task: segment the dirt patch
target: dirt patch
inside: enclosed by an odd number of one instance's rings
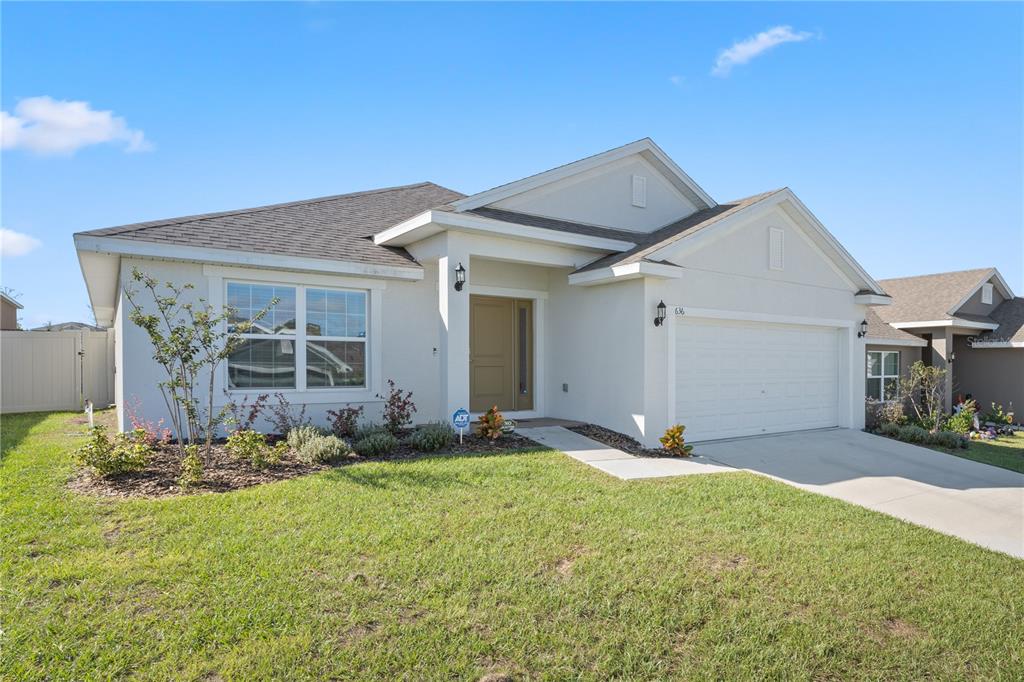
[[[582,425],[565,427],[569,430],[592,439],[610,447],[621,450],[630,454],[648,457],[675,457],[662,449],[647,448],[633,438],[600,426],[589,424]]]
[[[547,572],[552,569],[555,574],[562,578],[569,578],[573,575],[574,567],[577,561],[588,552],[586,548],[581,546],[574,546],[567,555],[555,561],[553,565],[549,565],[543,572]]]
[[[365,459],[354,454],[341,462],[333,465],[303,463],[292,451],[287,452],[278,463],[265,469],[257,469],[247,460],[240,460],[231,455],[222,442],[213,445],[209,462],[204,464],[203,479],[200,484],[186,491],[178,484],[180,455],[173,445],[158,446],[151,455],[147,467],[142,471],[101,478],[83,469],[68,483],[70,488],[79,492],[106,497],[134,498],[159,498],[187,494],[228,492],[267,483],[290,479],[340,466],[366,461],[406,460],[429,456],[477,453],[493,454],[530,449],[548,449],[528,438],[514,434],[507,434],[497,441],[466,434],[461,445],[457,442],[435,453],[423,453],[402,442],[391,454]],[[108,541],[116,540],[116,532],[113,537],[107,537]]]
[[[708,558],[707,563],[709,569],[714,572],[725,572],[739,569],[748,563],[749,559],[743,555],[736,555],[728,557],[723,557],[718,555],[714,555]]]
[[[913,639],[922,637],[925,633],[917,627],[907,622],[897,618],[888,618],[883,621],[883,627],[886,632],[893,636],[902,638]]]

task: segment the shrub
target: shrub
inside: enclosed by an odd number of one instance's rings
[[[1001,425],[1013,423],[1014,415],[1014,411],[1004,412],[1003,405],[992,402],[990,410],[986,411],[981,417],[982,422],[989,422]],[[1012,411],[1012,403],[1011,408]]]
[[[503,435],[504,417],[495,405],[479,418],[477,422],[477,430],[478,434],[493,441],[496,440]]]
[[[357,428],[352,437],[352,441],[359,441],[371,436],[382,433],[390,434],[390,430],[385,426],[380,424],[376,424],[371,422],[359,428]]]
[[[177,481],[181,487],[186,490],[193,488],[201,482],[203,473],[203,466],[201,458],[199,456],[199,449],[197,445],[190,445],[185,448],[186,456],[180,461],[180,475]]]
[[[411,398],[413,394],[409,391],[403,394],[402,390],[397,388],[394,380],[388,378],[389,391],[387,397],[379,395],[376,397],[384,399],[383,418],[385,424],[391,433],[397,433],[411,422],[412,414],[416,412],[416,408]]]
[[[351,454],[352,450],[344,440],[332,435],[324,435],[308,439],[298,451],[298,458],[307,463],[327,463],[339,460]]]
[[[440,449],[451,443],[455,435],[454,431],[448,424],[441,422],[432,422],[419,427],[407,438],[407,442],[415,449],[424,452],[432,452]]]
[[[974,400],[968,400],[960,405],[958,410],[951,416],[946,421],[944,425],[945,430],[965,435],[971,431],[973,427],[973,423],[976,412],[976,404]]]
[[[355,452],[362,456],[369,457],[385,455],[393,451],[398,445],[398,440],[392,433],[385,431],[379,431],[364,437],[356,442],[354,446]]]
[[[133,395],[133,399],[125,401],[124,408],[134,431],[142,429],[146,434],[146,441],[151,447],[159,444],[163,445],[169,443],[172,435],[171,430],[165,427],[163,417],[155,422],[145,419],[141,414],[141,401]]]
[[[80,465],[90,468],[97,474],[104,477],[142,470],[146,465],[151,452],[146,431],[142,429],[116,434],[112,439],[107,436],[105,426],[96,426],[91,429],[89,440],[76,453],[76,460]]]
[[[936,366],[927,366],[921,361],[917,361],[911,366],[909,376],[904,380],[900,382],[900,402],[906,401],[913,409],[918,423],[928,430],[934,429],[941,421],[945,387],[947,379],[947,370]]]
[[[916,425],[906,425],[899,427],[897,433],[897,438],[902,441],[910,443],[923,443],[927,441],[929,434],[928,430]]]
[[[678,424],[668,428],[663,436],[659,439],[662,444],[663,449],[675,456],[684,457],[689,457],[693,449],[693,445],[687,445],[684,438],[685,426]]]
[[[307,406],[303,404],[300,410],[296,414],[291,404],[284,394],[279,392],[274,394],[277,403],[268,406],[269,414],[266,418],[274,427],[277,433],[287,436],[293,430],[310,424],[311,420],[306,415]]]
[[[897,437],[901,426],[895,423],[881,423],[877,429],[877,433],[884,436],[893,437]]]
[[[328,410],[327,414],[331,420],[331,430],[333,434],[339,437],[350,437],[356,432],[359,420],[364,410],[363,406],[354,407],[347,405],[338,411]]]
[[[226,448],[231,455],[237,458],[252,460],[256,457],[258,452],[267,447],[266,439],[264,435],[258,432],[247,429],[239,429],[234,431],[227,437]]]
[[[966,436],[956,432],[948,431],[940,431],[930,434],[926,443],[950,449],[966,448],[968,445],[968,440]]]
[[[301,450],[306,443],[313,439],[327,435],[324,429],[308,424],[295,427],[287,432],[287,444],[293,449],[297,451]]]
[[[248,399],[244,397],[240,405],[230,400],[230,395],[227,391],[224,392],[229,398],[226,408],[232,415],[225,421],[234,424],[236,429],[245,431],[252,430],[255,423],[265,408],[269,397],[267,394],[259,394],[252,403],[248,403]]]

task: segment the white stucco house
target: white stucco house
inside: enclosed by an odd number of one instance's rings
[[[148,339],[126,319],[123,287],[133,266],[162,280],[195,284],[194,293],[215,305],[230,304],[244,316],[276,295],[281,302],[216,377],[217,401],[278,391],[319,418],[339,405],[362,403],[375,415],[387,378],[414,392],[418,421],[445,419],[460,406],[479,413],[494,404],[514,418],[541,416],[594,422],[654,445],[667,426],[683,422],[692,441],[826,427],[863,427],[865,382],[863,324],[869,307],[890,302],[883,290],[788,188],[725,203],[715,201],[648,138],[470,196],[427,183],[76,233],[75,244],[97,320],[116,329],[116,382],[120,424],[125,425],[124,402],[129,399],[155,420],[164,412]]]

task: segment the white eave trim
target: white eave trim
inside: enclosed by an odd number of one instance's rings
[[[925,340],[918,338],[902,340],[896,339],[871,337],[871,335],[864,338],[867,345],[897,346],[920,347],[925,347],[929,344]]]
[[[452,207],[459,212],[467,211],[494,203],[505,199],[601,166],[631,155],[646,152],[655,158],[681,184],[691,191],[709,208],[718,204],[663,151],[649,137],[635,142],[537,174],[478,193],[452,203]]]
[[[972,349],[1001,348],[1024,348],[1024,341],[979,341],[975,340],[970,343]]]
[[[570,274],[568,280],[570,285],[583,286],[589,286],[644,277],[648,277],[668,279],[677,279],[682,277],[683,269],[678,266],[646,262],[639,262],[627,264],[611,266],[581,273]]]
[[[429,210],[383,231],[373,236],[376,244],[394,246],[405,246],[437,233],[442,230],[453,230],[478,233],[537,242],[609,252],[622,252],[634,247],[635,243],[618,239],[586,235],[517,224],[484,217],[446,211]]]
[[[908,329],[938,327],[962,327],[974,329],[992,330],[996,330],[999,325],[995,323],[976,322],[957,318],[952,319],[929,321],[897,322],[888,324],[897,329]]]
[[[864,305],[875,306],[890,305],[893,299],[889,296],[884,296],[876,294],[855,294],[854,299],[855,303]]]
[[[0,293],[0,299],[5,301],[12,305],[17,309],[22,309],[25,307],[15,299],[3,293]]]
[[[319,272],[340,275],[352,275],[416,281],[424,278],[423,268],[416,266],[407,267],[369,264],[355,262],[221,249],[171,244],[102,236],[80,235],[74,237],[76,250],[127,256],[135,256],[161,259],[232,265],[295,271]]]

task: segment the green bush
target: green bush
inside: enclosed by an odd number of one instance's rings
[[[307,440],[298,451],[298,458],[307,463],[329,463],[349,456],[352,451],[347,442],[333,435],[324,435]]]
[[[453,430],[448,424],[441,422],[430,422],[419,427],[405,440],[409,445],[422,452],[431,452],[436,451],[450,444],[454,438],[455,434]]]
[[[960,410],[952,415],[945,421],[944,430],[966,435],[973,429],[973,420],[977,410],[976,404],[974,400],[969,400],[960,405]]]
[[[89,439],[85,445],[76,452],[76,460],[79,465],[90,468],[97,474],[103,477],[143,470],[148,462],[152,449],[147,440],[147,435],[144,429],[137,429],[131,432],[117,433],[112,439],[107,436],[106,428],[102,426],[95,426],[91,430]]]
[[[398,445],[398,439],[388,431],[378,431],[378,432],[370,434],[357,441],[354,446],[355,452],[362,456],[368,457],[385,455],[393,451]]]
[[[899,424],[893,423],[883,423],[878,426],[877,433],[884,436],[893,437],[897,437],[901,427]]]
[[[926,443],[950,449],[966,448],[968,445],[968,439],[962,434],[950,431],[940,431],[930,434]]]
[[[391,433],[387,426],[370,422],[366,424],[355,431],[351,441],[356,442],[381,433]]]
[[[327,435],[326,430],[312,425],[302,425],[291,429],[287,433],[287,444],[293,449],[297,451],[301,450],[308,441]]]
[[[269,446],[264,435],[255,431],[246,429],[233,431],[228,437],[226,446],[229,453],[236,458],[249,460],[254,467],[262,470],[280,462],[282,451],[287,449],[287,444],[282,448],[280,444],[276,447]]]
[[[193,488],[201,482],[203,471],[203,466],[201,458],[199,456],[199,449],[198,445],[189,445],[185,447],[186,455],[182,460],[180,466],[180,475],[177,481],[181,487],[186,490]]]
[[[905,425],[898,428],[897,438],[902,441],[910,443],[922,443],[926,442],[929,436],[929,432],[925,429],[919,426],[913,425]]]

